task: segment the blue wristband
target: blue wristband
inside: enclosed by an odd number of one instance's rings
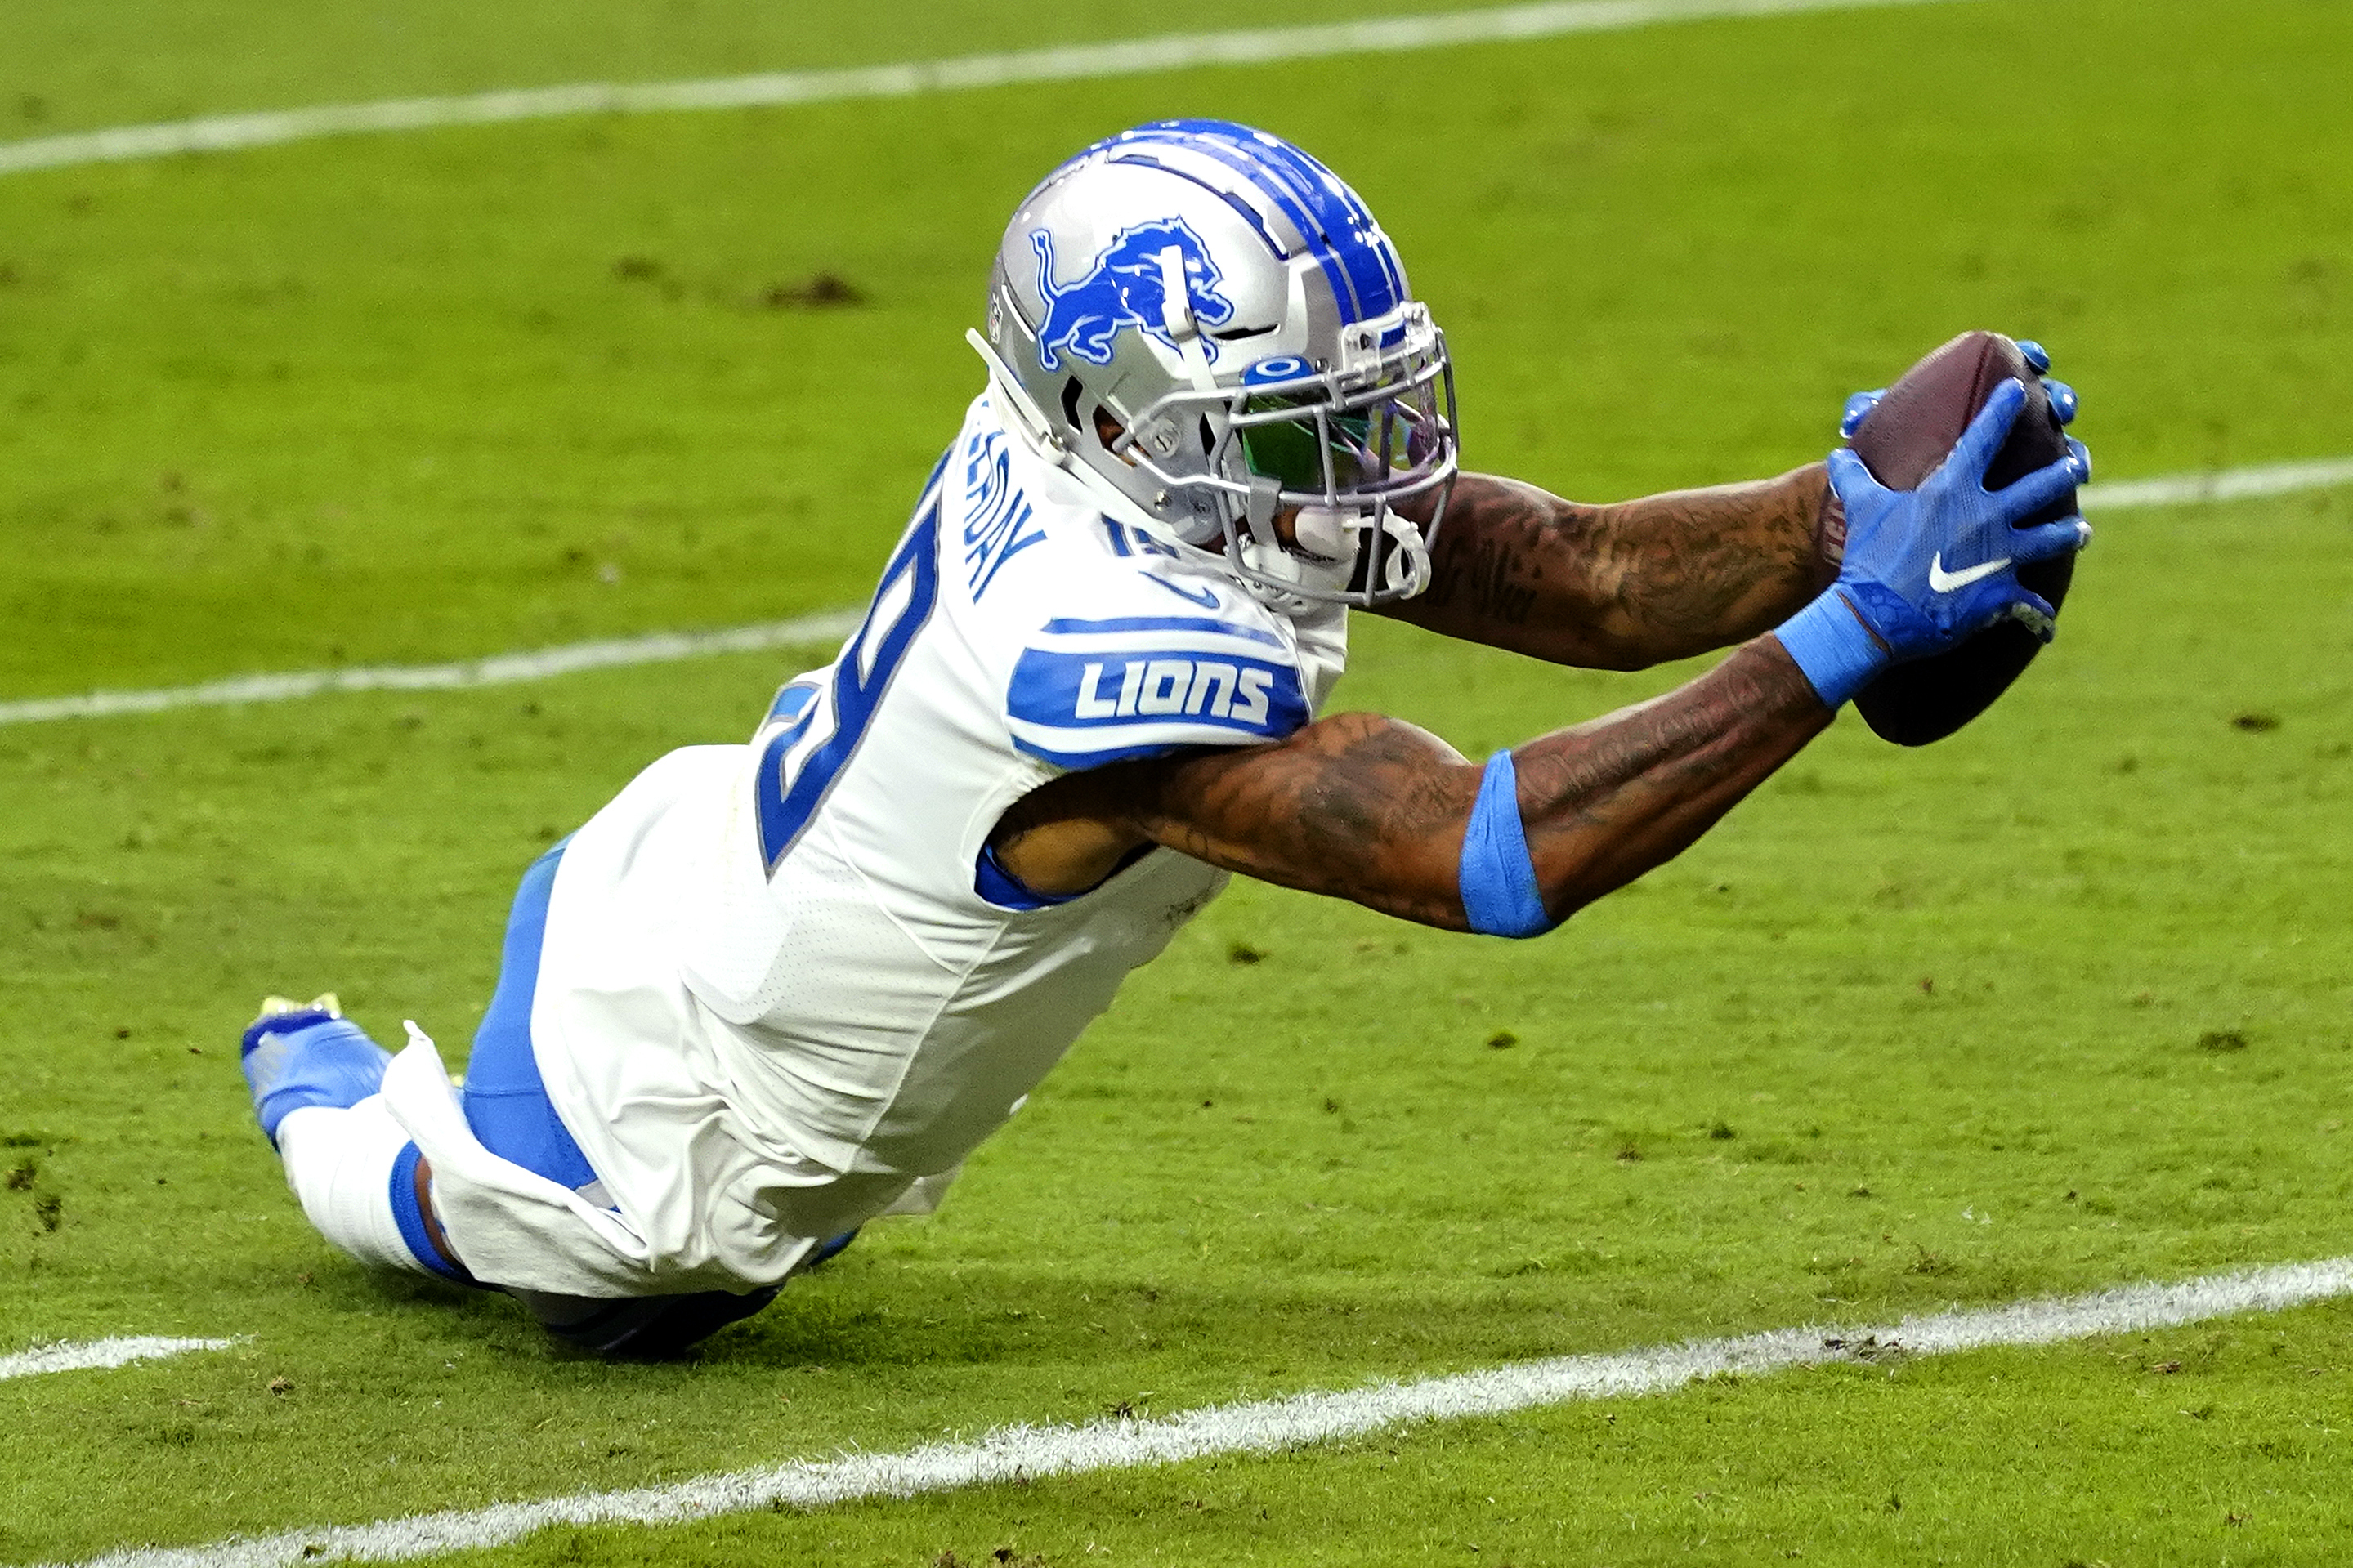
[[[1776,629],[1774,634],[1826,704],[1835,710],[1889,666],[1892,656],[1870,632],[1834,586],[1821,595]]]
[[[1517,801],[1515,763],[1507,750],[1490,759],[1469,821],[1459,862],[1458,885],[1469,926],[1476,933],[1520,938],[1536,936],[1554,928],[1542,900]]]

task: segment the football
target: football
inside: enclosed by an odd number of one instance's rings
[[[2022,380],[2029,400],[1986,476],[1988,489],[1999,489],[2066,455],[2066,443],[2056,412],[2015,341],[1998,333],[1978,330],[1956,337],[1918,362],[1897,381],[1853,434],[1850,445],[1880,483],[1896,489],[1914,489],[1936,468],[1995,387],[2007,378]],[[2024,625],[2005,621],[1987,628],[1945,654],[1892,668],[1858,694],[1855,706],[1876,734],[1897,744],[1918,747],[1952,734],[1989,707],[2030,665],[2042,645]],[[2018,580],[2056,607],[2063,603],[2073,577],[2073,555],[2020,566]],[[2076,508],[2073,489],[2021,526],[2036,525],[2069,516]]]

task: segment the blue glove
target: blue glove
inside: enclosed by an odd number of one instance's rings
[[[2073,386],[2050,376],[2052,356],[2043,345],[2034,340],[2017,340],[2018,346],[2031,369],[2042,383],[2058,422],[2063,428],[2072,425],[2079,413],[2079,397]],[[2091,462],[2088,450],[2081,441],[2071,436],[2066,437],[2066,447],[2084,465],[2084,479],[2088,481],[2091,474]]]
[[[2014,567],[2082,549],[2091,531],[2079,517],[2023,530],[2015,525],[2084,481],[2089,467],[2073,454],[1994,493],[1984,489],[1983,479],[2026,401],[2023,384],[2012,379],[1997,387],[1942,465],[1915,490],[1899,492],[1880,485],[1851,448],[1833,451],[1829,461],[1831,484],[1846,510],[1847,536],[1841,574],[1832,586],[1776,632],[1825,702],[1836,708],[1889,665],[1939,654],[1999,619],[2016,617],[2048,642],[2056,613],[2051,605],[2018,584]]]
[[[1846,399],[1837,430],[1841,438],[1851,438],[1884,395],[1886,388],[1854,393]]]

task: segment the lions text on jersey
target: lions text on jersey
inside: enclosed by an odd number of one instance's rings
[[[1105,492],[1045,463],[981,397],[928,485],[859,628],[831,664],[788,682],[749,744],[690,747],[656,762],[572,838],[554,877],[532,1015],[533,1047],[551,1100],[600,1179],[576,1194],[489,1155],[448,1110],[447,1084],[408,1068],[387,1078],[386,1093],[436,1171],[436,1200],[457,1252],[479,1276],[539,1290],[604,1296],[766,1284],[782,1279],[812,1246],[896,1205],[928,1205],[967,1153],[1007,1120],[1116,990],[1224,885],[1225,874],[1166,849],[1145,854],[1092,891],[1065,900],[1031,897],[984,852],[1007,806],[1061,773],[1190,747],[1248,745],[1284,735],[1310,721],[1345,664],[1345,612],[1334,605],[1282,616],[1103,509]]]

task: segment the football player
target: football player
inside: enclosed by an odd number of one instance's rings
[[[1676,854],[1816,735],[1875,674],[2014,616],[2048,636],[2052,608],[2019,585],[2013,566],[2080,548],[2081,521],[2012,528],[2088,475],[2079,453],[1991,494],[1981,480],[2025,394],[2000,387],[1935,476],[1914,492],[1882,489],[1849,451],[1775,479],[1594,508],[1458,468],[1453,383],[1444,339],[1366,205],[1328,168],[1281,139],[1229,122],[1150,123],[1087,148],[1020,203],[999,248],[976,344],[987,379],[923,489],[860,626],[832,663],[786,682],[746,744],[691,746],[659,760],[523,876],[500,976],[459,1091],[423,1034],[392,1058],[322,999],[269,1002],[243,1041],[254,1105],[308,1216],[359,1260],[509,1290],[562,1340],[609,1354],[665,1355],[754,1310],[876,1215],[925,1210],[1140,966],[1239,872],[1450,930],[1529,938]],[[1316,717],[1345,663],[1350,607],[1564,664],[1625,670],[1736,644],[1721,665],[1666,696],[1472,763],[1422,729],[1371,712]]]

